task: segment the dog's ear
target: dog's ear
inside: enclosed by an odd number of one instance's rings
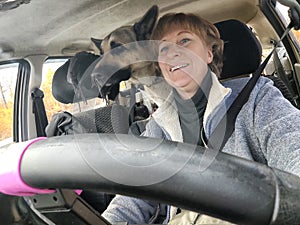
[[[157,20],[158,16],[158,12],[159,10],[157,5],[154,5],[149,9],[139,22],[135,23],[133,27],[135,33],[138,41],[142,40],[146,40],[149,39],[152,32],[155,24]]]
[[[101,45],[101,44],[103,40],[101,39],[91,38],[91,40],[99,50],[101,55],[102,54],[104,53],[102,48]]]

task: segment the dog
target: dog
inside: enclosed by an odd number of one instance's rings
[[[102,96],[112,95],[110,90],[116,90],[114,87],[122,81],[126,81],[127,84],[134,86],[142,85],[144,91],[141,90],[143,96],[144,102],[148,102],[148,106],[152,101],[159,106],[170,91],[170,87],[166,84],[154,62],[157,60],[157,54],[154,49],[156,43],[153,41],[149,41],[150,36],[158,18],[158,7],[155,5],[150,8],[140,20],[131,26],[124,26],[117,29],[112,32],[103,39],[92,38],[93,43],[96,45],[103,57],[95,66],[91,76],[94,82],[97,86]]]

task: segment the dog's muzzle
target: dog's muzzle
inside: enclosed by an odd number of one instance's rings
[[[110,75],[108,74],[110,73],[103,73],[101,70],[101,73],[94,71],[92,74],[92,83],[97,86],[98,89],[102,98],[113,100],[115,100],[116,97],[119,93],[119,85],[121,81],[125,81],[129,79],[131,74],[131,70],[129,69],[121,69]]]

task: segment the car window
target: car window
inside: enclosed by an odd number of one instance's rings
[[[287,26],[290,22],[289,11],[288,13],[289,8],[283,5],[278,2],[277,3],[275,8],[280,18],[286,27]],[[292,39],[299,51],[300,49],[300,31],[293,28],[292,29],[290,33]]]
[[[0,133],[0,142],[1,140],[0,146],[4,145],[10,142],[12,142],[13,120],[13,106],[15,89],[18,71],[18,69],[19,63],[7,63],[5,64],[0,64],[0,116],[1,120]]]

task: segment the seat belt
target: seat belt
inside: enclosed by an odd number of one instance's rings
[[[135,109],[134,107],[136,103],[136,95],[137,89],[135,85],[133,84],[131,84],[130,95],[130,99],[129,114],[129,124],[131,125],[134,121],[134,116],[135,112],[134,114]]]
[[[276,50],[274,50],[273,55],[274,66],[275,68],[275,72],[279,78],[283,81],[286,86],[287,90],[288,90],[292,97],[292,104],[296,106],[298,105],[297,100],[296,102],[297,97],[291,86],[291,85],[287,77],[283,66],[281,62],[278,54]]]
[[[218,151],[221,151],[232,134],[235,128],[235,123],[237,116],[244,105],[248,100],[251,93],[253,89],[261,75],[261,74],[273,53],[276,50],[277,44],[276,44],[273,49],[269,54],[261,65],[257,69],[252,75],[252,78],[248,82],[234,101],[223,117],[217,125],[215,129],[212,133],[208,140],[207,145],[208,147]],[[279,43],[282,41],[291,29],[292,25],[290,24],[286,29],[280,39],[277,43]],[[263,163],[267,163],[260,158],[253,152],[251,152],[252,156],[253,156],[254,160]],[[222,137],[224,137],[222,141]]]
[[[43,101],[44,93],[39,88],[35,88],[32,92],[31,95],[33,102],[33,112],[35,116],[35,120],[36,126],[37,137],[46,137],[46,134],[45,129],[48,124],[48,120],[47,118],[45,109]]]

